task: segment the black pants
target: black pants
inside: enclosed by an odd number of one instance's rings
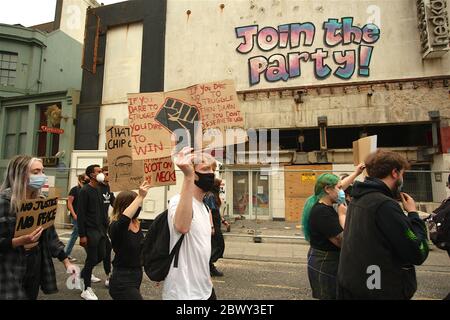
[[[105,248],[105,253],[103,261],[103,263],[105,274],[109,276],[109,275],[111,272],[111,262],[112,246],[109,237],[106,237],[105,242],[106,247]]]
[[[39,246],[38,246],[26,252],[27,265],[25,277],[24,282],[24,289],[27,296],[29,300],[37,300],[38,295],[40,286],[41,270],[41,264],[42,256],[41,251]]]
[[[140,292],[140,288],[142,281],[143,273],[141,268],[114,268],[113,272],[110,279],[109,290],[111,297],[115,300],[143,300]]]
[[[223,255],[225,248],[225,243],[223,235],[221,230],[220,215],[218,210],[212,210],[212,216],[215,234],[211,236],[211,250],[210,267],[219,259],[223,257]]]
[[[214,288],[213,287],[211,295],[208,300],[214,301],[217,300],[217,296],[216,296]]]
[[[86,249],[85,247],[86,255],[86,259],[84,267],[81,272],[81,276],[83,279],[85,288],[91,287],[91,281],[92,271],[94,267],[104,259],[106,246],[106,236],[100,232],[96,230],[88,230],[87,233],[87,239],[88,241]]]

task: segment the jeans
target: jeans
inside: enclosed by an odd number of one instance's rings
[[[99,263],[103,261],[105,255],[106,243],[106,236],[99,231],[94,229],[88,229],[86,233],[88,243],[85,249],[87,255],[84,267],[81,273],[81,278],[83,278],[85,288],[91,287],[91,281],[92,271],[95,266]]]
[[[41,264],[42,256],[40,246],[38,246],[26,252],[26,257],[27,265],[25,277],[23,286],[27,296],[29,300],[37,300],[38,294],[39,294],[41,275]]]
[[[71,253],[75,243],[79,235],[78,232],[78,228],[77,221],[71,216],[70,218],[73,225],[73,230],[69,241],[65,249],[65,252],[69,257]]]
[[[140,288],[143,276],[142,268],[114,268],[110,280],[109,288],[109,292],[111,296],[114,300],[143,300],[140,292]]]

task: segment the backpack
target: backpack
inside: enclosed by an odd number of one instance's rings
[[[185,235],[183,233],[171,252],[169,252],[170,244],[170,233],[168,225],[168,210],[166,210],[157,216],[150,226],[143,242],[142,255],[144,270],[147,276],[153,281],[159,282],[164,280],[169,272],[172,261],[175,257],[174,268],[178,268],[178,257],[180,248]]]
[[[428,221],[429,225],[430,238],[434,245],[439,248],[443,250],[450,250],[450,198],[445,200],[440,207],[437,208],[432,216]]]
[[[157,216],[150,226],[143,242],[142,249],[142,261],[146,275],[148,276],[150,280],[158,282],[164,281],[168,274],[173,260],[174,260],[174,268],[178,268],[178,263],[179,251],[185,236],[183,233],[173,248],[169,253],[170,245],[170,232],[168,224],[168,211],[167,209]],[[209,210],[208,206],[205,205],[205,207]]]

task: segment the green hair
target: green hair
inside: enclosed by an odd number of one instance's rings
[[[329,186],[332,187],[336,186],[340,180],[338,176],[333,174],[327,173],[319,176],[315,185],[314,191],[314,195],[310,196],[307,200],[303,208],[302,221],[303,230],[306,240],[310,242],[310,230],[309,221],[311,210],[314,206],[320,199],[326,195],[325,191],[325,187]]]

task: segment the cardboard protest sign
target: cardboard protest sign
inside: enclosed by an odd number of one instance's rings
[[[356,166],[364,161],[368,155],[376,151],[377,149],[377,135],[373,135],[375,136],[369,136],[358,140],[353,142],[353,153],[354,165]]]
[[[144,179],[144,165],[143,161],[133,161],[132,156],[131,135],[131,131],[130,127],[124,126],[111,126],[106,128],[106,147],[108,160],[109,176],[109,184],[112,192],[127,190],[134,190],[138,189]]]
[[[163,93],[144,93],[128,95],[129,116],[129,122],[132,132],[132,156],[134,160],[140,160],[170,157],[174,144],[179,149],[185,146],[189,145],[197,150],[202,149],[220,148],[224,146],[243,143],[247,141],[247,135],[244,126],[244,118],[239,106],[237,95],[233,81],[228,80],[196,85],[185,89]]]
[[[19,211],[16,218],[16,224],[14,238],[30,234],[39,227],[46,229],[53,225],[56,217],[58,198],[49,198],[47,199],[27,200],[23,202],[19,205]]]
[[[145,178],[151,186],[159,186],[176,185],[176,179],[175,166],[170,156],[166,158],[158,159],[150,159],[144,160],[144,170]]]

